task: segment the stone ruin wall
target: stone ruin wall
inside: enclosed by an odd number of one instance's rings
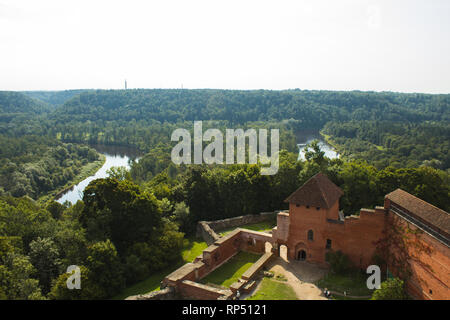
[[[272,234],[243,229],[237,228],[225,236],[220,238],[203,251],[202,255],[198,256],[192,263],[187,263],[166,277],[163,281],[162,287],[167,288],[173,288],[176,295],[182,298],[206,300],[228,300],[233,298],[238,290],[245,292],[247,286],[251,286],[253,278],[270,259],[275,256],[273,252],[265,253],[265,244],[272,241]],[[236,282],[231,285],[229,289],[221,288],[217,288],[210,285],[198,283],[200,280],[227,262],[240,251],[247,251],[262,254],[261,258]]]
[[[275,220],[279,211],[273,212],[263,212],[258,214],[234,217],[220,220],[212,221],[202,221],[198,222],[197,227],[197,236],[203,238],[208,245],[212,244],[220,238],[220,237],[216,232],[221,230],[240,227],[244,225],[263,222],[272,220],[276,221]]]

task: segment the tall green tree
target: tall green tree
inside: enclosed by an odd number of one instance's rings
[[[94,180],[87,186],[84,192],[83,201],[85,205],[79,219],[82,224],[86,229],[88,239],[98,241],[105,241],[109,238],[117,248],[119,252],[123,251],[135,242],[150,241],[152,239],[156,239],[162,226],[161,213],[156,198],[152,195],[148,193],[142,192],[139,186],[128,180],[119,181],[112,178]]]
[[[33,265],[36,269],[38,276],[40,285],[45,293],[49,292],[51,285],[51,281],[58,276],[59,272],[59,268],[61,264],[59,252],[57,247],[53,240],[49,238],[42,238],[38,237],[38,238],[30,243],[30,250],[29,254],[30,260]]]
[[[405,292],[403,279],[396,278],[392,278],[394,279],[389,279],[381,283],[380,289],[375,290],[372,296],[372,300],[404,300],[408,298]]]

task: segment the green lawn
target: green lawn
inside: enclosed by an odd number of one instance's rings
[[[261,257],[261,255],[252,253],[246,252],[241,251],[223,265],[201,280],[201,283],[205,284],[210,283],[223,286],[228,287],[233,283],[237,281],[248,268]]]
[[[206,242],[202,241],[198,239],[191,238],[189,239],[184,239],[184,247],[182,253],[183,261],[180,261],[179,263],[164,269],[152,275],[144,280],[133,285],[127,288],[118,295],[111,298],[114,300],[122,300],[131,295],[143,294],[160,289],[160,282],[169,274],[180,267],[184,264],[188,262],[192,262],[207,246]]]
[[[183,261],[186,262],[191,262],[198,256],[202,253],[202,251],[208,247],[206,243],[202,240],[196,239],[184,239],[184,248],[182,253]]]
[[[260,289],[253,295],[247,298],[247,300],[297,300],[297,297],[293,289],[288,284],[276,281],[265,277],[262,282]]]
[[[333,291],[337,291],[342,293],[346,291],[348,295],[361,296],[367,296],[372,294],[373,290],[368,290],[366,283],[366,277],[358,272],[351,275],[341,275],[329,273],[322,279],[316,284],[322,289],[326,288]],[[342,297],[335,297],[338,299],[346,298]]]
[[[274,218],[273,220],[257,223],[240,226],[238,227],[256,231],[269,231],[273,229],[276,225],[276,222]],[[220,231],[218,235],[223,236],[231,232],[237,228],[235,226],[234,228],[226,229]]]
[[[370,300],[370,298],[352,298],[344,296],[334,295],[332,295],[332,300]]]

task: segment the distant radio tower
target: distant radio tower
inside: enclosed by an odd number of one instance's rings
[[[125,79],[125,90],[127,90],[127,81]]]

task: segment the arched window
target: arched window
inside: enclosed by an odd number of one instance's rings
[[[314,235],[313,230],[309,230],[308,233],[308,240],[313,241]]]

